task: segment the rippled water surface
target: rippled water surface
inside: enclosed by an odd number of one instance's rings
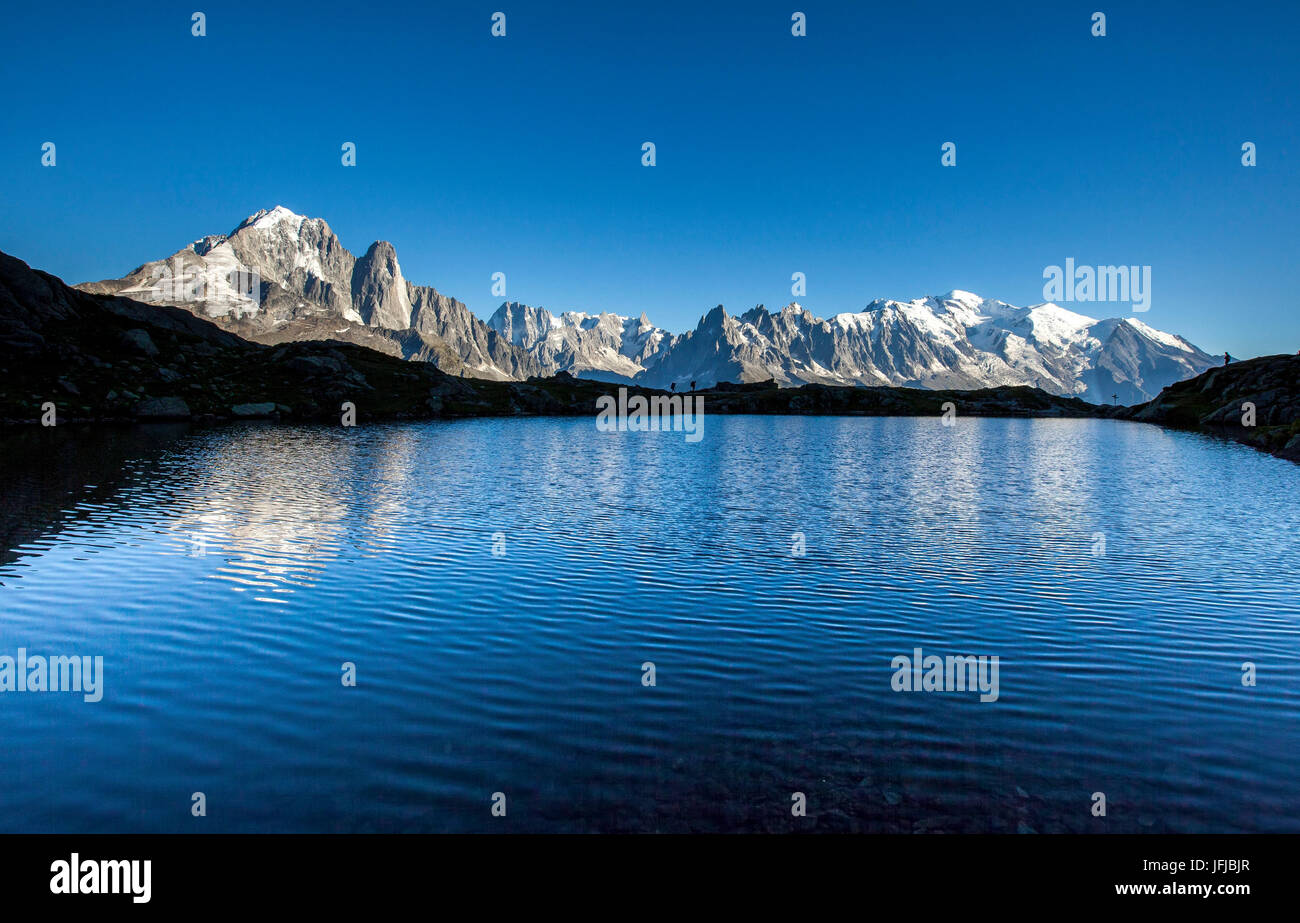
[[[0,692],[0,829],[11,831],[502,831],[511,830],[1300,831],[1300,466],[1203,437],[1117,421],[885,419],[710,416],[699,444],[670,433],[599,434],[589,420],[492,420],[353,428],[250,426],[47,432],[2,437],[0,653],[103,655],[104,695],[96,704],[70,693]],[[927,653],[1000,657],[999,697],[892,691],[892,657]],[[791,793],[807,795],[808,818],[791,817]],[[1092,792],[1107,794],[1107,817],[1091,816]],[[191,817],[191,793],[206,794],[207,817]],[[491,816],[492,793],[506,793],[507,817]],[[342,663],[356,664],[356,688],[340,683]],[[1257,686],[1242,686],[1242,663],[1256,664]],[[654,663],[656,686],[642,685],[644,663]]]

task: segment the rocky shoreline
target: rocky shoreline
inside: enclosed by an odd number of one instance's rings
[[[407,361],[353,344],[315,341],[269,346],[246,341],[182,310],[74,289],[0,252],[0,426],[31,426],[51,417],[58,425],[176,420],[210,423],[244,419],[340,422],[346,403],[355,409],[356,423],[489,416],[595,416],[597,399],[620,386],[567,374],[510,382],[450,376],[428,362]],[[1170,386],[1151,402],[1134,407],[1097,405],[1028,387],[938,391],[908,388],[813,385],[780,389],[774,382],[723,384],[697,392],[709,414],[877,415],[939,416],[950,403],[958,416],[1118,418],[1198,430],[1230,438],[1300,462],[1300,356],[1274,356],[1240,362]],[[1241,404],[1255,404],[1255,426],[1243,425]],[[628,387],[629,394],[666,395],[662,390]]]
[[[1169,386],[1150,402],[1121,410],[1117,417],[1196,431],[1231,439],[1295,462],[1300,462],[1300,355],[1276,355],[1241,361],[1207,371],[1199,376]]]

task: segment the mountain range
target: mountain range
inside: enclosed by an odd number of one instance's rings
[[[121,278],[81,284],[82,291],[183,308],[245,339],[265,344],[328,339],[363,345],[400,358],[429,361],[449,374],[497,380],[518,380],[565,371],[577,377],[663,388],[774,380],[779,385],[821,384],[962,389],[1026,385],[1096,403],[1148,401],[1163,388],[1222,363],[1181,337],[1158,330],[1133,317],[1095,319],[1050,303],[1021,307],[959,290],[909,301],[875,299],[861,311],[820,319],[796,302],[773,313],[761,305],[735,316],[719,305],[702,316],[694,329],[677,335],[652,323],[644,312],[636,319],[610,313],[562,312],[507,301],[485,322],[458,300],[405,279],[392,244],[377,240],[358,258],[345,248],[324,219],[306,217],[281,206],[251,215],[228,234],[203,237],[163,259],[145,263]]]
[[[268,345],[251,343],[186,310],[78,290],[0,251],[0,434],[11,437],[22,427],[39,434],[56,423],[187,421],[205,424],[241,419],[346,423],[339,415],[351,407],[358,421],[438,419],[483,416],[593,416],[612,390],[607,382],[579,379],[567,372],[518,382],[448,375],[431,362],[413,362],[350,343],[313,341]],[[963,390],[816,384],[780,388],[775,381],[724,383],[696,392],[712,414],[941,416],[955,407],[962,418],[984,416],[1117,418],[1185,428],[1233,439],[1300,463],[1300,355],[1278,355],[1237,362],[1170,385],[1151,401],[1129,408],[1096,404],[1022,385]],[[0,496],[0,533],[6,509],[22,508],[28,498]],[[648,397],[668,394],[634,385],[628,391]],[[79,438],[68,443],[89,452],[101,449]]]

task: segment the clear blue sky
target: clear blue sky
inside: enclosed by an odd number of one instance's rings
[[[680,331],[718,302],[735,311],[790,302],[790,273],[807,273],[805,305],[821,316],[860,309],[874,297],[909,298],[961,288],[1020,304],[1042,301],[1043,267],[1063,263],[1152,265],[1152,307],[1142,320],[1239,357],[1300,349],[1300,111],[1300,3],[1118,2],[724,2],[244,3],[7,4],[0,58],[5,113],[0,130],[0,248],[72,282],[118,276],[206,234],[227,232],[249,213],[278,204],[325,219],[355,254],[380,237],[394,242],[407,278],[459,298],[484,317],[497,307],[489,276],[506,271],[509,298],[558,310],[647,312],[655,322]],[[1094,317],[1130,313],[1127,305],[1075,304]],[[190,11],[206,11],[208,37],[190,36]],[[791,11],[808,13],[808,37],[790,36]],[[57,142],[58,166],[40,167],[41,142]],[[940,144],[957,142],[958,166],[940,167]],[[1090,36],[1090,13],[1107,12],[1107,37]],[[507,37],[489,36],[492,11],[507,13]],[[1258,144],[1258,167],[1240,166],[1241,143]],[[340,166],[342,142],[358,144],[358,166]],[[641,143],[657,143],[657,166],[641,167]]]

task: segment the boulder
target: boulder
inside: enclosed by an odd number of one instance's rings
[[[171,396],[145,399],[135,406],[134,413],[136,417],[144,419],[188,419],[191,415],[190,409],[183,399]]]
[[[122,340],[125,346],[139,354],[155,358],[160,352],[147,331],[138,328],[126,331],[122,335]]]
[[[345,370],[345,364],[330,356],[296,356],[284,362],[285,366],[290,369],[308,374],[317,374],[324,373],[343,374]],[[346,371],[351,372],[350,367]]]

